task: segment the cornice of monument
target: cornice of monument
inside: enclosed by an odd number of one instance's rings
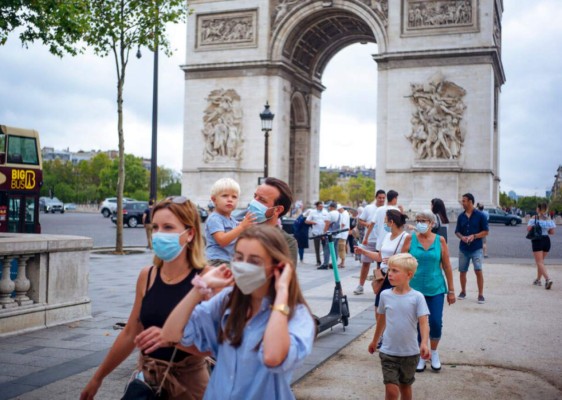
[[[422,66],[438,66],[459,65],[488,63],[493,65],[496,77],[500,85],[504,84],[506,79],[500,55],[496,47],[474,47],[472,48],[465,48],[443,49],[419,51],[400,52],[376,54],[371,57],[377,62],[379,70],[386,70],[402,68],[409,68]]]

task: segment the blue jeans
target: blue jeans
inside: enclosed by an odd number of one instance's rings
[[[326,238],[324,248],[324,264],[328,266],[331,266],[332,262],[331,263],[331,259],[328,240]],[[336,260],[337,258],[337,248],[339,239],[333,237],[333,241],[334,249],[336,253]]]
[[[442,322],[445,294],[441,294],[433,296],[425,296],[426,303],[430,312],[428,320],[429,320],[429,326],[430,330],[429,334],[430,340],[440,340],[442,333]]]
[[[466,252],[462,250],[459,250],[459,272],[467,272],[470,264],[470,260],[472,260],[475,271],[482,271],[482,265],[483,249],[478,249],[471,252]]]

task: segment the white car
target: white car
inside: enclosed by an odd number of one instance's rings
[[[109,218],[114,211],[116,211],[117,207],[117,197],[109,197],[111,198],[107,198],[101,203],[100,207],[100,211],[102,215],[106,218]],[[136,201],[135,199],[123,197],[123,202]]]

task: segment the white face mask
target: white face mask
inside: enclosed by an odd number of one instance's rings
[[[248,295],[265,284],[268,279],[266,275],[264,267],[241,261],[233,261],[231,264],[231,269],[236,284],[243,294]]]

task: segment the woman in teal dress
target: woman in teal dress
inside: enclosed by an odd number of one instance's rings
[[[445,294],[449,305],[455,303],[455,293],[448,248],[445,239],[431,231],[432,227],[435,223],[435,217],[430,209],[416,214],[415,233],[407,237],[402,248],[402,252],[408,252],[418,260],[418,268],[410,283],[411,287],[423,294],[430,311],[429,319],[430,331],[431,359],[431,368],[435,371],[442,369],[437,348],[441,337],[442,327],[442,319]],[[425,360],[420,358],[416,371],[421,372],[425,370]]]

